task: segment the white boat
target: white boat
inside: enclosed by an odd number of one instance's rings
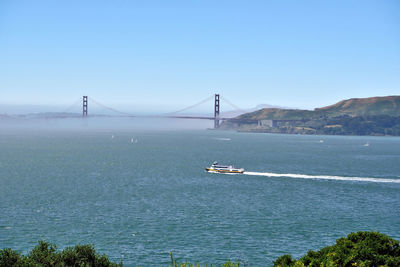
[[[215,162],[209,167],[208,167],[204,169],[208,172],[219,173],[225,173],[240,174],[244,173],[244,169],[242,168],[236,168],[231,165],[226,166],[224,165],[219,165],[217,164],[219,163]]]

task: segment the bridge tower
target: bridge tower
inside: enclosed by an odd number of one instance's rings
[[[219,122],[220,106],[220,98],[219,94],[215,94],[215,98],[214,113],[214,129],[217,129],[219,126]]]
[[[83,96],[83,111],[82,115],[83,117],[87,117],[88,115],[88,96]]]

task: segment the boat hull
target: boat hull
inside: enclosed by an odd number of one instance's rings
[[[243,174],[244,172],[244,170],[232,170],[226,169],[222,170],[210,168],[206,168],[204,169],[208,172],[217,173],[222,173],[239,174]]]

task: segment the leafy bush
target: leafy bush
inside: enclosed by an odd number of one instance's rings
[[[116,267],[123,266],[122,263],[117,264],[110,261],[106,255],[98,255],[92,245],[77,245],[73,247],[68,247],[61,251],[57,251],[56,245],[43,241],[39,241],[38,243],[27,256],[22,255],[19,253],[8,248],[0,250],[0,267],[46,267],[48,266],[61,267]],[[171,261],[170,267],[200,267],[199,263],[194,264],[188,263],[178,263],[173,258],[172,253],[170,253]],[[229,261],[222,265],[217,265],[220,267],[245,267],[241,263]],[[209,267],[216,267],[212,263]]]
[[[99,255],[91,245],[77,245],[74,247],[69,247],[60,252],[56,251],[56,245],[43,241],[39,241],[37,246],[26,256],[23,255],[8,248],[0,250],[0,267],[8,267],[12,266],[19,267],[44,266],[64,266],[85,267],[89,266],[108,267],[113,267],[122,266],[122,263],[117,264],[112,262],[104,255]]]
[[[274,262],[275,267],[328,266],[379,266],[396,267],[400,266],[400,250],[399,241],[377,232],[357,232],[341,238],[337,240],[335,245],[325,247],[318,251],[310,251],[298,260],[293,258],[289,255],[284,255],[277,258]],[[37,267],[46,266],[63,267],[67,266],[80,267],[98,266],[99,267],[113,267],[122,266],[122,263],[117,264],[110,261],[106,255],[99,255],[91,245],[77,245],[73,247],[69,247],[61,251],[56,251],[56,245],[43,241],[39,241],[37,246],[26,256],[19,253],[8,248],[0,250],[0,267]],[[170,253],[171,262],[169,267],[200,267],[200,263],[178,263]],[[240,262],[233,262],[229,261],[221,265],[209,265],[209,267],[245,267],[246,265]],[[204,267],[208,267],[207,263]]]
[[[313,251],[309,251],[306,255],[302,257],[298,260],[294,259],[289,255],[284,255],[280,257],[274,262],[274,266],[278,267],[317,266],[384,266],[393,267],[400,266],[400,252],[399,241],[391,238],[384,234],[376,232],[359,232],[350,234],[345,238],[343,237],[337,240],[335,245],[326,247],[317,252]]]
[[[9,248],[1,250],[0,251],[0,267],[16,266],[20,266],[21,262],[21,255],[18,253],[14,251]]]

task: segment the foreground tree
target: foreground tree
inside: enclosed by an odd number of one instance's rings
[[[326,247],[316,252],[311,250],[304,256],[298,260],[294,259],[289,255],[284,255],[280,257],[274,262],[274,266],[278,267],[317,266],[382,266],[395,267],[400,266],[400,252],[399,241],[391,238],[384,234],[376,232],[359,232],[350,234],[345,238],[343,237],[337,240],[335,245]]]
[[[399,241],[377,232],[357,232],[341,238],[337,240],[335,245],[328,246],[318,251],[310,251],[304,256],[297,260],[288,255],[284,255],[278,258],[274,262],[274,267],[327,266],[365,266],[379,266],[396,267],[400,266],[400,250]],[[115,267],[122,266],[122,263],[117,264],[110,261],[106,255],[99,255],[91,245],[77,245],[73,247],[69,247],[61,251],[56,251],[56,245],[43,241],[39,241],[38,245],[26,256],[19,253],[8,248],[0,250],[0,267],[7,267],[11,266],[20,267],[40,267],[45,266],[64,267],[68,266],[85,267],[93,266],[104,267]],[[171,262],[170,267],[200,267],[200,263],[178,263],[170,253]],[[240,262],[233,262],[229,261],[221,265],[204,265],[207,266],[236,267],[243,267],[248,265]]]
[[[56,251],[56,245],[43,241],[39,241],[38,245],[26,256],[23,255],[8,248],[0,250],[0,267],[8,267],[12,266],[19,267],[44,266],[69,266],[84,267],[88,266],[109,267],[113,267],[122,266],[122,263],[117,264],[112,262],[104,255],[99,255],[91,245],[77,245],[74,247],[69,247],[60,252]]]

